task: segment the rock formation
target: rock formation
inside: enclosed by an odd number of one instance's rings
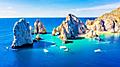
[[[30,27],[30,30],[32,35],[34,35],[34,29],[31,25]]]
[[[89,18],[86,22],[86,25],[89,30],[96,30],[93,28],[95,28],[93,24],[94,24],[94,20],[89,20]]]
[[[88,29],[91,29],[95,31],[101,31],[101,32],[105,31],[110,32],[115,32],[113,33],[118,32],[120,32],[120,8],[116,8],[118,9],[111,11],[113,12],[107,13],[99,17],[93,21],[89,21],[89,19],[86,23],[86,25]]]
[[[67,30],[66,32],[65,27],[62,26],[61,31],[61,35],[59,37],[64,41],[68,40],[67,39]]]
[[[96,33],[94,30],[90,30],[86,33],[86,37],[87,37],[91,38],[96,37],[97,34]]]
[[[43,24],[37,19],[34,24],[34,33],[37,34],[45,34],[46,32],[46,30]]]
[[[66,20],[62,22],[62,24],[56,28],[53,29],[52,35],[55,35],[58,31],[60,35],[61,40],[62,39],[64,39],[75,38],[77,36],[79,35],[77,34],[85,34],[87,29],[85,25],[75,16],[71,14],[69,14],[66,18]]]
[[[34,43],[33,42],[31,35],[29,23],[26,22],[25,19],[21,19],[17,22],[16,22],[13,29],[14,39],[12,44],[12,48],[17,48],[21,47],[30,46]]]
[[[40,40],[41,39],[39,34],[37,34],[35,38],[36,40]]]
[[[55,34],[57,31],[55,27],[52,32],[52,35],[55,36],[57,34]]]

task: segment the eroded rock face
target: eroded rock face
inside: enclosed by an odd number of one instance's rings
[[[94,20],[87,20],[86,23],[87,28],[90,30],[96,30],[96,27],[94,25]]]
[[[45,34],[46,33],[46,29],[42,23],[37,19],[34,24],[34,33],[37,34]]]
[[[26,22],[25,19],[20,19],[20,20],[16,22],[13,29],[14,39],[12,44],[12,48],[16,48],[19,47],[17,48],[24,46],[30,46],[34,43],[33,42],[31,35],[30,27],[29,23]]]
[[[55,36],[57,31],[55,27],[52,32],[52,35]]]
[[[86,37],[93,38],[97,36],[98,36],[94,30],[90,30],[86,33]]]
[[[120,8],[116,8],[118,9],[111,11],[113,12],[107,13],[99,17],[93,21],[95,23],[91,24],[89,24],[91,23],[87,21],[87,27],[90,29],[92,29],[93,27],[94,31],[99,31],[104,32],[102,31],[115,32],[120,32]]]
[[[60,37],[61,35],[63,39],[64,38],[63,35],[66,36],[67,40],[69,38],[75,38],[75,37],[79,35],[77,34],[84,34],[85,33],[87,29],[85,25],[75,16],[71,14],[69,14],[66,18],[66,20],[62,22],[62,24],[55,29],[53,31],[53,35],[57,32],[61,33],[60,34]],[[64,28],[64,32],[63,30]]]
[[[61,35],[59,37],[64,41],[68,40],[67,39],[67,31],[64,29],[66,28],[62,26],[61,29]]]

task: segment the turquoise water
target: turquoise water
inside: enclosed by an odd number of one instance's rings
[[[0,67],[28,67],[26,66],[33,67],[119,67],[120,65],[120,43],[119,45],[120,40],[120,36],[118,35],[113,35],[109,36],[105,35],[101,35],[101,37],[106,41],[102,42],[99,42],[93,39],[85,39],[87,38],[73,40],[69,40],[73,42],[74,43],[63,44],[61,40],[56,36],[52,36],[50,33],[48,34],[41,34],[40,36],[43,40],[39,41],[41,42],[34,43],[34,44],[33,48],[27,48],[14,50],[10,49],[6,49],[7,46],[8,48],[11,44],[13,39],[12,28],[15,22],[16,21],[20,19],[18,18],[6,18],[2,19],[1,17],[0,21],[1,25],[0,23]],[[48,33],[52,31],[53,27],[57,27],[65,18],[40,18],[40,19],[43,23],[47,29]],[[36,19],[37,18],[27,18],[26,21],[29,21],[30,25],[34,25],[33,24]],[[69,50],[68,52],[64,52],[64,50],[60,49],[60,47],[61,45],[65,45]],[[95,19],[93,18],[80,18],[84,23],[86,20],[87,19]],[[100,53],[96,53],[93,51],[97,49],[101,49],[101,51]],[[47,53],[46,54],[43,50],[44,48],[48,49],[49,52]],[[58,46],[51,46],[52,43],[54,43]]]

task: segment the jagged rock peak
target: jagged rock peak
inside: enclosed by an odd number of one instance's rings
[[[85,24],[80,21],[79,18],[78,19],[75,15],[69,14],[68,15],[65,20],[66,21],[64,21],[59,25],[61,26],[59,26],[55,29],[54,27],[52,34],[55,35],[55,33],[59,32],[61,38],[65,38],[65,39],[68,38],[66,39],[71,38],[75,38],[75,37],[79,35],[77,34],[84,34],[85,33],[87,28],[86,28]],[[64,30],[64,31],[63,32],[63,30]],[[62,31],[62,32],[61,33],[61,31]],[[65,36],[66,37],[64,37],[64,36]]]
[[[43,34],[47,33],[46,30],[45,26],[42,24],[43,23],[38,20],[40,19],[37,19],[34,24],[34,33],[37,34]]]
[[[33,43],[31,35],[30,26],[28,22],[25,22],[27,21],[23,18],[21,19],[14,24],[13,31],[14,37],[12,45],[12,48],[16,48],[24,46],[31,46]]]

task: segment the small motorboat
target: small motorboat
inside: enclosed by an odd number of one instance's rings
[[[64,46],[60,46],[60,49],[66,49],[68,47]]]
[[[46,49],[44,49],[42,50],[46,53],[50,52]]]
[[[67,48],[65,48],[64,51],[67,52],[70,50]]]
[[[96,53],[98,53],[102,52],[101,49],[97,49],[93,51]]]

